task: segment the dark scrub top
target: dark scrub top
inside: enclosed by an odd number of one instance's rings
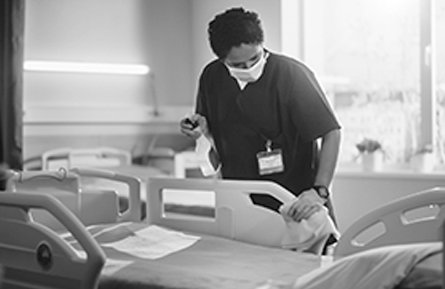
[[[204,69],[200,77],[197,99],[196,112],[206,117],[212,135],[222,164],[222,176],[226,179],[272,180],[280,184],[296,195],[305,189],[310,188],[313,184],[317,168],[316,139],[334,129],[341,128],[312,72],[303,64],[295,60],[282,55],[269,53],[263,74],[256,82],[249,83],[242,91],[235,79],[231,77],[225,64],[221,60],[216,60],[208,64]],[[265,144],[267,139],[272,140],[272,149],[280,148],[283,152],[284,172],[267,175],[260,175],[256,156],[258,152],[265,151]]]

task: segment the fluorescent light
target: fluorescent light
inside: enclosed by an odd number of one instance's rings
[[[147,65],[137,64],[120,64],[98,63],[70,62],[46,61],[24,61],[24,70],[29,71],[37,71],[60,72],[87,73],[112,74],[120,74],[143,75],[148,74],[150,70]]]

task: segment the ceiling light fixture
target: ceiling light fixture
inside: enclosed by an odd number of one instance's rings
[[[145,75],[151,71],[147,65],[139,64],[120,64],[98,63],[74,62],[45,61],[44,61],[24,61],[24,71],[36,71],[59,72],[86,73],[111,74]]]

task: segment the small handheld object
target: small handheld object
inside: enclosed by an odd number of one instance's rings
[[[184,122],[187,124],[192,126],[192,129],[194,129],[199,126],[198,122],[197,121],[193,121],[189,118],[185,118]]]

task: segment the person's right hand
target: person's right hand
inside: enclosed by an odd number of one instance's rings
[[[201,134],[205,134],[206,136],[208,133],[208,128],[206,118],[202,116],[199,114],[195,114],[184,118],[180,121],[180,131],[187,136],[190,137],[195,140],[201,136]]]

